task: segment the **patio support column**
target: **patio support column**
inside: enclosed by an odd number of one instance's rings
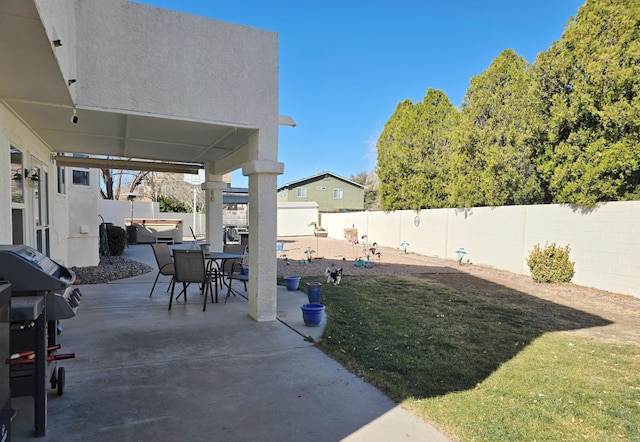
[[[248,288],[249,294],[249,316],[258,322],[275,320],[277,311],[277,259],[276,255],[277,215],[277,175],[284,173],[284,164],[276,161],[266,160],[254,160],[243,164],[243,175],[249,177],[249,278]]]
[[[228,184],[221,180],[221,176],[217,175],[211,176],[207,174],[207,181],[200,186],[205,191],[206,235],[207,243],[211,244],[211,251],[223,251],[223,194],[223,190],[227,188]],[[215,180],[208,181],[211,177]]]

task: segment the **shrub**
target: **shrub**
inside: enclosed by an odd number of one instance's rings
[[[185,213],[191,213],[193,210],[188,204],[177,199],[172,197],[161,195],[158,199],[160,212]]]
[[[574,262],[569,260],[569,254],[570,250],[569,245],[561,248],[554,243],[550,244],[545,243],[545,248],[541,249],[537,243],[527,258],[527,263],[529,266],[533,280],[540,283],[547,283],[570,282],[574,274]]]
[[[352,242],[354,242],[354,237],[355,239],[355,243],[357,243],[358,237],[358,232],[357,228],[353,227],[355,228],[345,228],[343,232],[344,232],[344,237],[347,241]]]
[[[107,225],[106,227],[107,237],[107,241],[109,248],[110,254],[113,256],[120,256],[124,251],[127,241],[127,234],[125,230],[119,226]]]

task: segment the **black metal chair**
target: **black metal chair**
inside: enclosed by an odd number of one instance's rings
[[[184,250],[174,249],[173,254],[175,269],[175,282],[182,282],[183,288],[178,297],[184,293],[185,305],[187,302],[187,288],[190,283],[196,283],[200,285],[200,290],[204,297],[203,311],[206,311],[207,297],[208,293],[211,297],[211,302],[214,303],[213,290],[211,284],[211,278],[218,275],[212,275],[207,271],[205,263],[204,254],[202,250]],[[169,310],[171,309],[174,293],[175,283],[171,292]],[[216,290],[216,299],[217,297],[217,288]]]
[[[224,260],[220,269],[221,273],[221,281],[220,286],[222,289],[222,278],[229,275],[233,273],[234,269],[238,266],[242,267],[243,258],[239,258],[237,259],[230,259]],[[247,246],[242,244],[227,244],[223,246],[223,252],[226,253],[240,254],[244,256],[246,254]]]
[[[160,275],[171,276],[171,280],[167,288],[167,292],[175,283],[174,275],[175,273],[173,260],[171,256],[169,248],[166,243],[157,243],[155,244],[151,244],[158,267],[158,272],[149,296],[152,296],[154,290]]]
[[[228,286],[227,294],[225,300],[225,304],[232,293],[235,297],[237,293],[241,296],[247,298],[233,288],[232,289],[232,284],[234,280],[243,282],[245,293],[247,290],[248,275],[244,275],[244,270],[242,262],[235,262],[232,266],[231,272],[227,275],[228,281]]]

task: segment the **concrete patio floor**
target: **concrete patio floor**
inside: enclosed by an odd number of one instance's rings
[[[66,386],[62,396],[49,389],[47,435],[39,439],[34,437],[33,402],[31,398],[12,399],[17,414],[12,424],[12,440],[81,441],[340,441],[448,441],[446,437],[395,404],[375,388],[355,376],[303,338],[307,335],[319,340],[324,322],[318,327],[305,327],[299,307],[308,299],[302,291],[290,292],[278,286],[278,321],[258,323],[249,317],[246,298],[232,296],[225,306],[223,292],[217,305],[208,304],[206,312],[202,312],[202,300],[195,286],[190,288],[186,305],[180,300],[168,311],[167,278],[163,277],[152,297],[148,295],[156,274],[155,270],[148,274],[104,284],[80,286],[83,298],[76,317],[61,322],[63,330],[59,338],[63,352],[77,352],[77,359],[58,361],[66,370]],[[126,249],[124,256],[157,268],[150,245],[133,245]],[[236,282],[234,287],[241,289],[243,284]]]

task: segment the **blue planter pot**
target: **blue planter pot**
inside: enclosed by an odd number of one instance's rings
[[[293,291],[298,290],[299,284],[301,277],[297,276],[286,276],[284,277],[285,283],[285,285],[288,291]]]
[[[319,325],[322,319],[322,315],[324,311],[325,306],[321,304],[305,304],[301,306],[303,316],[303,320],[306,326],[314,327]]]
[[[307,293],[308,299],[310,304],[320,304],[322,295],[322,284],[318,282],[312,282],[306,284],[307,288]]]

